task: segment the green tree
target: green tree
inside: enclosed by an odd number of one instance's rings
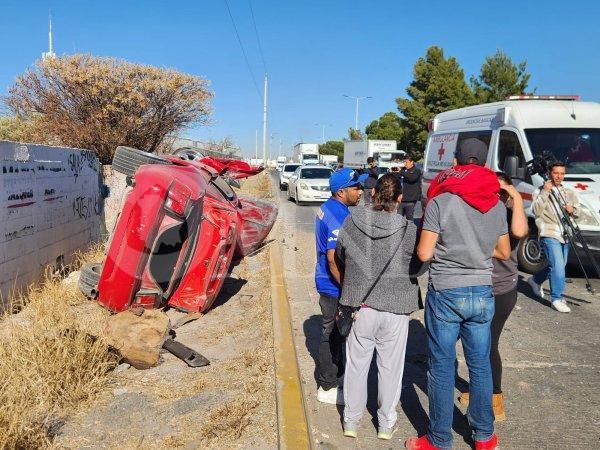
[[[351,127],[348,130],[349,139],[352,140],[364,140],[364,136],[362,132],[359,130],[358,130]]]
[[[473,93],[465,81],[464,72],[454,57],[445,58],[443,48],[432,46],[427,50],[425,58],[419,58],[415,64],[413,70],[414,79],[406,90],[409,98],[396,98],[398,108],[402,115],[406,133],[407,150],[415,157],[422,157],[427,136],[427,122],[437,114],[446,111],[474,104],[475,100]]]
[[[319,144],[319,153],[325,155],[337,155],[339,161],[343,160],[344,149],[344,145],[342,141],[328,141],[323,144]]]
[[[398,148],[403,149],[406,147],[406,134],[402,120],[395,112],[387,112],[380,117],[380,118],[373,121],[366,127],[366,134],[368,139],[394,140],[397,142]]]
[[[522,61],[517,65],[503,52],[498,48],[495,54],[486,58],[481,67],[479,77],[472,76],[470,80],[476,99],[478,103],[486,103],[500,101],[504,100],[511,95],[516,95],[525,93],[530,78],[530,74],[526,72],[526,61]]]

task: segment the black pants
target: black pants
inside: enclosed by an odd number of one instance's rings
[[[325,390],[338,386],[338,377],[342,375],[344,370],[343,355],[342,349],[344,342],[344,338],[340,335],[335,322],[335,316],[337,312],[338,302],[337,298],[321,295],[319,301],[323,317],[321,335],[315,373],[317,384]]]
[[[408,221],[412,221],[414,217],[414,211],[416,203],[417,202],[401,202],[398,208],[398,214],[400,214],[404,216]]]
[[[502,362],[498,347],[499,339],[505,323],[515,306],[517,301],[517,288],[503,294],[495,296],[495,313],[491,323],[491,345],[490,358],[493,382],[493,390],[494,394],[502,393],[501,385],[502,379]]]

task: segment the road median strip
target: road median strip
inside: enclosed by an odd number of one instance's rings
[[[311,448],[299,369],[293,337],[290,308],[282,270],[283,265],[281,244],[276,240],[270,248],[270,261],[273,319],[273,334],[274,338],[277,405],[279,448],[284,449],[307,449]]]

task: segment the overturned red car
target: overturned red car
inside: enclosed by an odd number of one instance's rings
[[[259,248],[274,224],[277,213],[276,205],[265,201],[237,196],[231,185],[238,185],[236,180],[257,174],[262,170],[241,161],[181,153],[177,156],[164,157],[121,146],[114,154],[113,169],[128,176],[129,190],[111,238],[103,264],[89,265],[82,269],[79,284],[81,291],[115,313],[133,307],[158,308],[169,306],[185,312],[204,312],[210,307],[220,290],[231,264]]]

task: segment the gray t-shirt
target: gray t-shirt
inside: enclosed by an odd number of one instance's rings
[[[430,278],[435,290],[439,290],[482,285],[492,286],[492,255],[499,237],[508,233],[505,206],[499,201],[488,213],[483,213],[470,206],[457,195],[444,193],[429,201],[426,207],[423,223],[423,229],[439,234],[433,257],[430,264]]]

